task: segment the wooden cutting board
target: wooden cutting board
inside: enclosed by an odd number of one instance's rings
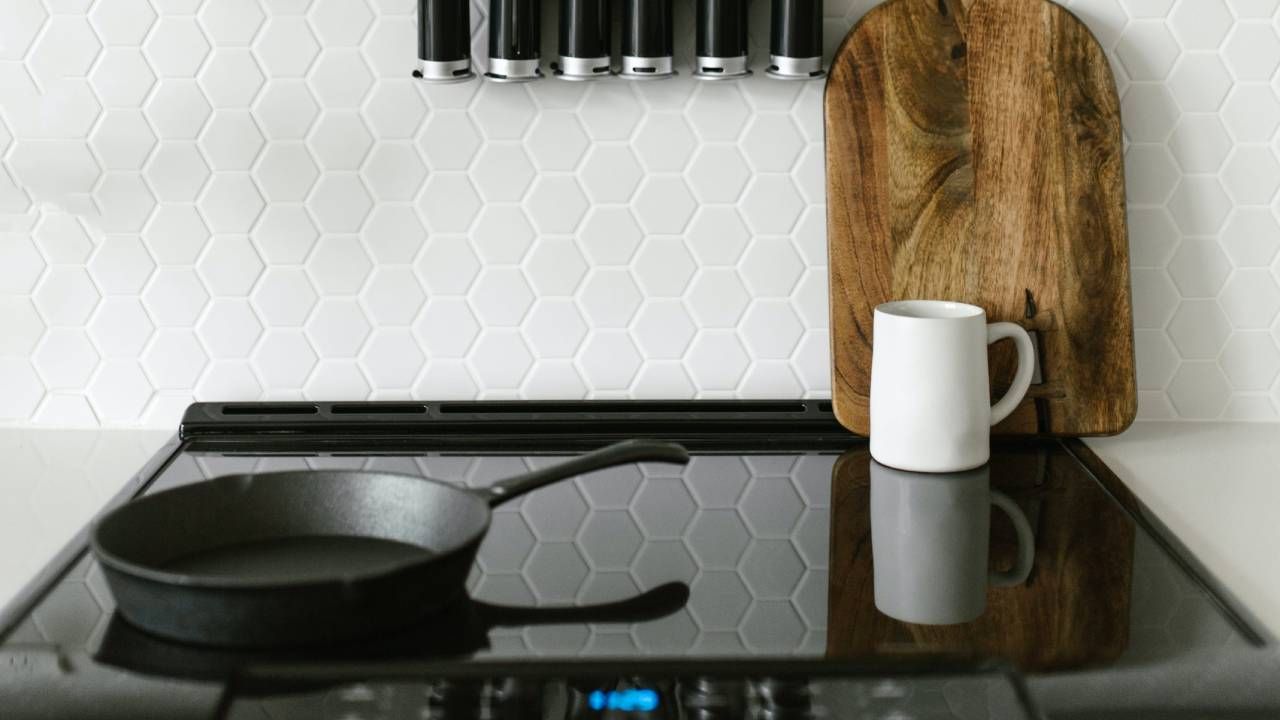
[[[825,98],[829,257],[834,411],[843,426],[867,435],[874,306],[886,301],[912,298],[957,300],[984,306],[990,321],[1014,321],[1037,333],[1042,381],[996,432],[1015,434],[1093,435],[1118,433],[1134,420],[1136,402],[1120,112],[1114,81],[1105,54],[1087,28],[1067,10],[1047,0],[888,0],[867,14],[840,46],[832,63]],[[992,393],[1001,396],[1014,375],[1013,343],[999,343],[991,354]]]

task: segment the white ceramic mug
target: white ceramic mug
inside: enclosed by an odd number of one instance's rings
[[[919,472],[949,472],[975,468],[987,462],[990,456],[990,428],[1013,412],[1030,387],[1035,361],[1034,346],[1028,333],[1017,324],[1002,322],[987,325],[984,309],[970,304],[943,301],[911,300],[880,304],[874,311],[872,371],[870,397],[870,452],[878,462],[892,467]],[[1010,390],[993,406],[989,404],[988,344],[1007,338],[1015,340],[1019,364]]]
[[[927,474],[896,470],[872,461],[870,478],[872,544],[875,605],[880,612],[901,621],[920,624],[951,624],[972,621],[984,613],[988,586],[1010,586],[1025,583],[1034,562],[1034,536],[1026,516],[1010,498],[989,488],[988,465],[961,473]],[[996,505],[1010,517],[1016,532],[1018,548],[1016,564],[1007,571],[989,571],[990,505]]]

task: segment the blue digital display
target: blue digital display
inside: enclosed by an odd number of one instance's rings
[[[654,690],[646,689],[625,689],[623,690],[594,690],[588,697],[588,706],[595,711],[616,710],[631,712],[646,712],[656,710],[659,704],[659,696]]]

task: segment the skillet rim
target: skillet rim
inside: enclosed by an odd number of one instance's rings
[[[256,592],[352,585],[388,577],[404,571],[429,565],[435,562],[450,558],[483,540],[492,524],[492,508],[483,490],[463,487],[434,478],[399,473],[363,470],[285,470],[260,473],[231,473],[167,489],[154,494],[135,498],[95,518],[90,528],[89,545],[96,560],[108,568],[131,577],[181,588]],[[99,536],[104,525],[125,515],[136,504],[148,504],[156,498],[182,494],[196,488],[236,478],[268,478],[279,480],[292,476],[316,477],[317,476],[387,476],[432,483],[469,496],[484,506],[484,522],[462,541],[443,552],[416,559],[398,561],[375,570],[317,579],[310,578],[267,581],[233,577],[170,572],[128,560],[105,547]],[[360,535],[346,537],[370,537]]]

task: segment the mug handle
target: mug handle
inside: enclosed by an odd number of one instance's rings
[[[1005,571],[990,571],[989,576],[990,584],[995,587],[1015,586],[1024,583],[1029,576],[1033,566],[1035,550],[1033,532],[1027,518],[1020,508],[1009,497],[993,489],[990,493],[990,503],[999,508],[1009,517],[1014,527],[1017,539],[1017,558],[1013,567]]]
[[[1002,339],[1013,339],[1017,349],[1018,359],[1017,368],[1013,382],[1004,396],[992,406],[990,424],[994,426],[1012,413],[1025,396],[1030,386],[1035,366],[1035,352],[1034,345],[1028,332],[1019,325],[1008,322],[1000,322],[987,325],[988,345]]]

